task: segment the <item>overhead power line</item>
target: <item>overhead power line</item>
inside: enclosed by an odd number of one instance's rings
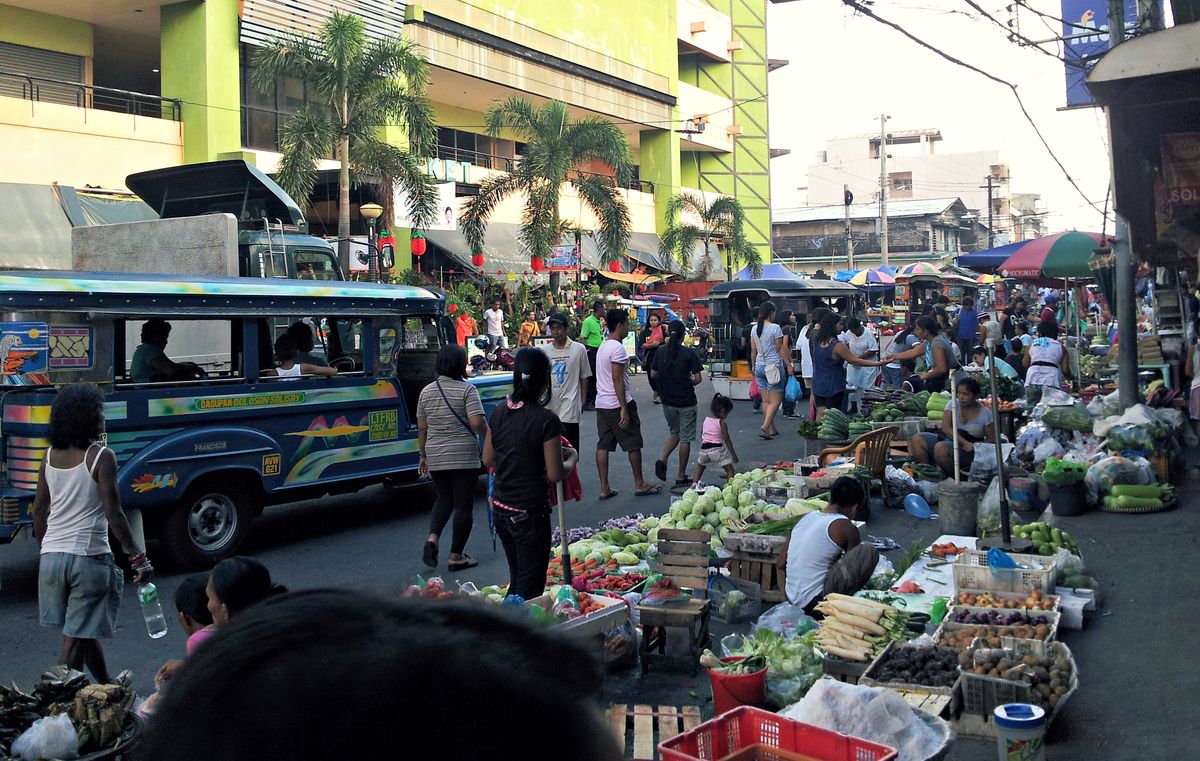
[[[1018,41],[1025,46],[1030,47],[1043,54],[1074,68],[1082,68],[1082,63],[1066,59],[1055,53],[1041,47],[1034,41],[1009,26],[992,15],[973,0],[965,0],[965,2],[978,12],[986,19],[1007,32],[1012,40]]]
[[[865,16],[898,32],[917,44],[956,65],[974,72],[1009,89],[1017,103],[1023,116],[1032,128],[1049,155],[1078,194],[1097,212],[1104,213],[1102,209],[1086,195],[1054,151],[1023,102],[1016,85],[969,63],[957,58],[916,36],[900,25],[882,17],[856,0],[841,0],[844,4]]]

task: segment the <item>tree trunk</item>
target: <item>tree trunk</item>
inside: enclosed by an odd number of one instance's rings
[[[347,279],[351,279],[350,260],[350,182],[349,159],[349,136],[344,136],[339,139],[338,148],[338,157],[340,161],[339,176],[338,225],[338,255],[339,265]]]

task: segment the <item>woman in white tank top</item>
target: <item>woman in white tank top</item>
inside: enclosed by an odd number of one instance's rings
[[[127,553],[138,584],[150,580],[153,569],[135,540],[118,498],[116,457],[108,448],[94,443],[104,435],[103,399],[97,387],[87,384],[75,384],[59,389],[51,408],[49,435],[51,445],[44,456],[33,506],[33,532],[40,545],[38,586],[41,625],[61,628],[65,639],[58,662],[80,671],[86,667],[100,684],[111,682],[98,639],[112,637],[123,584],[120,571],[115,565],[107,536],[110,528]]]

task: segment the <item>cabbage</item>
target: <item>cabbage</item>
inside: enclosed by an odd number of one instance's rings
[[[651,534],[651,536],[657,536],[658,529],[672,529],[676,527],[676,523],[673,517],[664,516],[659,522],[658,526],[651,530],[655,534]]]
[[[650,542],[657,542],[660,529],[661,527],[657,526],[650,529],[648,535]]]
[[[726,507],[731,508],[738,506],[739,495],[730,489],[724,496],[723,502]]]
[[[726,507],[719,510],[718,513],[721,521],[724,522],[738,518],[739,514],[737,509],[732,507]]]
[[[739,508],[739,516],[743,519],[747,518],[752,515],[756,512],[756,506],[752,505],[745,505]]]
[[[718,538],[724,539],[730,531],[727,527],[723,526],[718,527],[717,534]]]
[[[705,523],[709,526],[716,527],[721,524],[721,519],[719,513],[715,512],[705,515]]]
[[[711,486],[704,492],[704,496],[714,501],[722,497],[721,489],[715,486]]]
[[[691,514],[684,520],[684,528],[692,530],[698,530],[705,524],[703,516],[696,514]]]
[[[659,519],[655,517],[651,516],[646,518],[642,521],[640,525],[647,531],[657,527],[659,523]]]
[[[741,506],[745,506],[753,503],[755,499],[752,493],[748,491],[745,491],[740,494],[738,498],[738,504]]]
[[[668,514],[670,518],[677,522],[684,519],[691,511],[691,506],[681,502],[675,504],[669,509]]]
[[[706,514],[713,511],[715,508],[715,504],[713,499],[707,496],[703,496],[698,499],[693,507],[692,512],[695,514]]]
[[[697,496],[697,492],[693,489],[689,489],[684,492],[681,499],[690,503],[694,501]]]
[[[699,528],[705,531],[711,535],[715,537],[717,531],[716,527],[710,524],[706,523]]]

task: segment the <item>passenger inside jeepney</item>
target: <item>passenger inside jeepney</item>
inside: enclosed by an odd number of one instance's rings
[[[165,352],[171,330],[170,323],[160,318],[153,318],[146,321],[141,328],[141,343],[135,351],[131,362],[130,376],[135,383],[164,382],[201,379],[207,374],[199,365],[191,362],[177,363],[168,358]]]

